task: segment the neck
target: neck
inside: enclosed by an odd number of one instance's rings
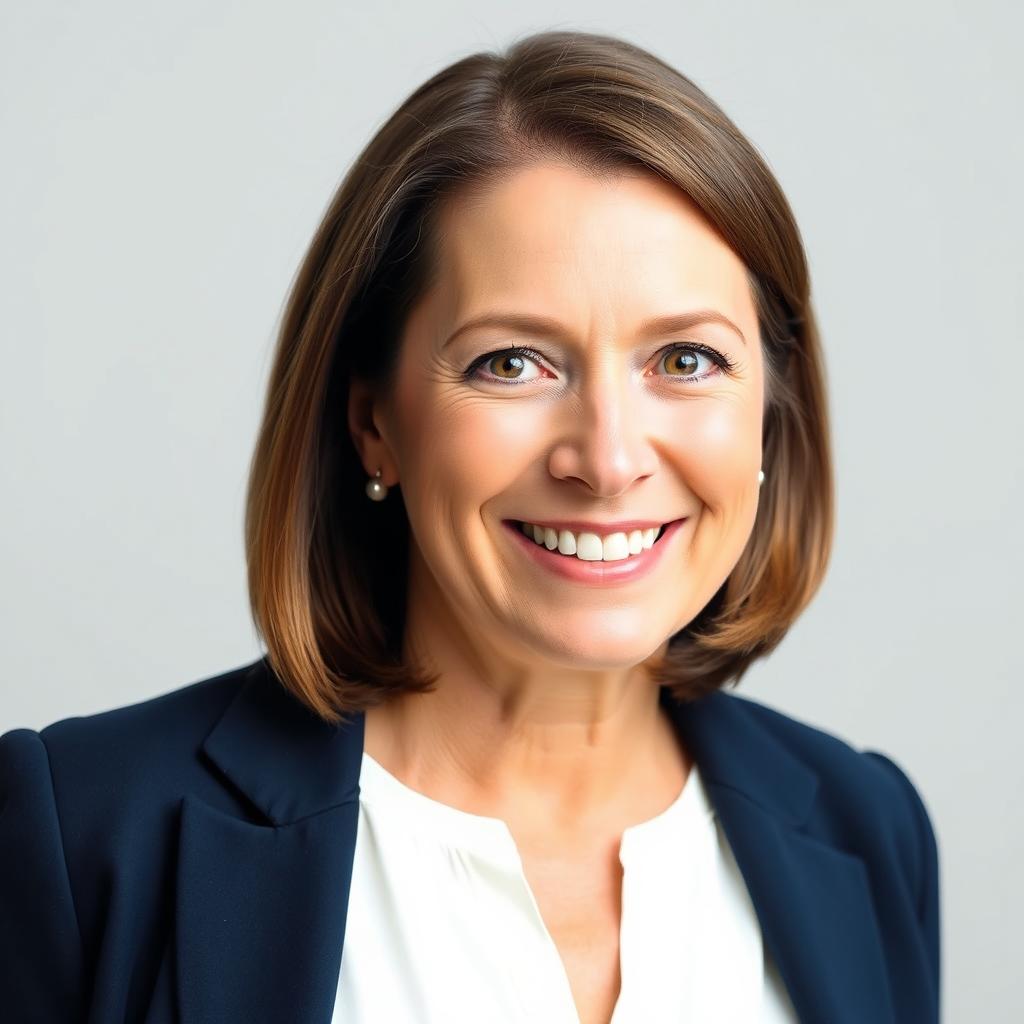
[[[427,666],[439,675],[434,693],[402,695],[366,712],[366,751],[406,785],[435,799],[473,813],[510,820],[544,822],[546,828],[579,832],[605,827],[609,820],[630,824],[657,815],[678,794],[687,776],[690,762],[669,717],[660,706],[658,688],[640,664],[627,670],[591,672],[545,666],[544,673],[504,662],[500,671],[481,672],[479,663],[459,656],[459,648],[441,642],[432,648]],[[440,665],[435,651],[446,652]]]

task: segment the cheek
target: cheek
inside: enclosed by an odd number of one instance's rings
[[[761,461],[761,410],[749,402],[735,400],[729,395],[714,400],[702,401],[680,412],[678,432],[671,445],[682,471],[683,478],[702,501],[713,510],[729,506],[751,493],[751,481],[755,482]]]
[[[684,556],[693,583],[679,624],[687,623],[722,585],[735,566],[749,540],[756,519],[759,490],[757,476],[761,463],[761,414],[751,403],[717,398],[696,403],[682,420],[682,428],[673,446],[679,475],[693,496],[695,520],[691,542]]]
[[[470,476],[478,474],[505,476],[515,463],[528,461],[543,421],[541,416],[525,402],[490,400],[470,395],[453,402],[438,427],[448,449],[444,456],[453,462],[457,471]]]
[[[530,462],[532,447],[524,441],[537,437],[539,418],[536,411],[529,412],[528,404],[482,397],[469,391],[439,386],[433,389],[421,379],[417,386],[403,386],[396,390],[399,429],[397,438],[400,473],[406,483],[406,494],[413,492],[449,508],[472,506],[497,493]]]

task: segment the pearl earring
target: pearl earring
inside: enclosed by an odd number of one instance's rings
[[[759,481],[759,485],[764,483],[765,475],[763,471],[763,470],[760,470],[758,475]]]
[[[379,467],[374,477],[369,479],[365,488],[367,496],[372,500],[376,501],[380,501],[384,500],[388,492],[388,487],[381,480],[381,470]]]

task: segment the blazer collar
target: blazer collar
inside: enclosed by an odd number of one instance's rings
[[[203,750],[225,775],[274,826],[286,825],[358,798],[365,721],[363,713],[352,715],[348,723],[331,727],[297,700],[279,683],[265,656],[250,667],[245,682],[203,744]]]
[[[768,732],[758,725],[742,705],[744,699],[723,691],[713,692],[693,702],[681,703],[675,700],[667,688],[661,688],[660,700],[674,722],[707,785],[724,787],[741,794],[781,823],[796,828],[807,820],[815,800],[819,785],[817,775]]]
[[[246,680],[202,746],[208,758],[266,819],[267,825],[238,821],[189,794],[184,801],[178,875],[178,995],[182,1021],[191,1024],[213,1019],[292,1020],[299,1024],[330,1024],[338,980],[358,819],[359,776],[363,753],[364,715],[358,712],[342,725],[328,726],[283,689],[264,657],[250,667]],[[894,1024],[894,1017],[880,935],[864,861],[806,830],[819,793],[819,776],[777,740],[736,696],[720,690],[690,703],[678,703],[665,688],[660,696],[697,764],[749,892],[764,938],[801,1020],[848,1024]]]

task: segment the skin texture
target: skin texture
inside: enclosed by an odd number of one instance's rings
[[[701,611],[734,567],[752,531],[757,508],[764,395],[763,361],[753,296],[741,261],[681,191],[656,176],[638,173],[599,179],[554,161],[530,165],[475,199],[455,198],[442,212],[440,283],[412,310],[404,331],[395,387],[381,396],[353,381],[349,425],[368,477],[381,467],[383,483],[400,486],[412,529],[406,648],[442,674],[437,693],[400,698],[366,712],[366,750],[406,784],[450,806],[506,820],[517,842],[539,905],[566,964],[582,1021],[607,1021],[618,990],[619,846],[622,829],[663,812],[681,791],[692,763],[664,715],[643,663]],[[507,534],[502,519],[669,520],[689,516],[652,574],[622,586],[599,588],[562,579],[533,565]],[[532,314],[560,322],[565,338],[523,329],[485,326],[444,342],[469,318],[495,311]],[[743,333],[713,322],[644,337],[639,325],[651,317],[702,309],[718,310]],[[684,342],[711,346],[735,364],[728,372],[703,353],[681,363],[667,348]],[[527,345],[541,356],[510,362],[499,353],[513,345]],[[468,381],[463,374],[476,358],[496,352]]]

